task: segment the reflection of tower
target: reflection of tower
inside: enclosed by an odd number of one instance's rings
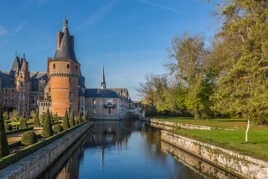
[[[104,89],[106,88],[105,73],[104,72],[104,67],[103,65],[102,71],[102,75],[101,84],[101,88]]]
[[[100,155],[101,153],[100,160],[100,167],[102,171],[104,167],[104,146],[102,146],[101,149]]]

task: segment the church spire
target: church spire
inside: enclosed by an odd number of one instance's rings
[[[105,75],[104,70],[104,66],[103,64],[102,70],[102,74],[101,87],[103,89],[107,88],[106,87]]]

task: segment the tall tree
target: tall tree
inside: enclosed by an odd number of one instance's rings
[[[48,112],[45,114],[44,121],[42,134],[44,137],[48,137],[53,135],[53,131],[52,126],[51,116],[49,112]]]
[[[268,4],[267,0],[251,1],[253,0],[228,0],[221,3],[219,16],[220,15],[224,21],[223,24],[222,31],[219,35],[222,39],[222,43],[221,47],[227,49],[225,53],[223,52],[225,58],[220,60],[226,61],[220,73],[217,91],[212,98],[215,102],[214,110],[223,111],[226,113],[237,113],[247,118],[248,122],[247,128],[245,134],[245,141],[248,142],[248,133],[250,126],[250,121],[264,121],[268,115],[268,82],[267,78],[268,52]],[[233,52],[229,54],[228,52]]]
[[[74,113],[72,111],[70,114],[70,126],[71,128],[75,126],[75,120]]]
[[[0,108],[0,157],[3,157],[9,154],[9,150],[8,145],[7,138],[4,125],[3,113],[1,105]]]
[[[70,128],[69,117],[67,112],[66,111],[63,122],[63,126],[64,130],[66,130]]]
[[[171,73],[175,73],[177,80],[187,87],[187,94],[185,100],[185,104],[188,109],[193,111],[194,119],[206,118],[209,114],[209,97],[212,93],[212,85],[213,83],[210,78],[210,72],[207,61],[208,57],[208,50],[205,49],[204,44],[202,37],[198,36],[189,37],[186,33],[182,39],[174,38],[172,44],[170,57],[175,59],[177,63],[169,64],[169,68]]]

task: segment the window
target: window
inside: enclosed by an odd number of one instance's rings
[[[110,108],[108,108],[108,114],[111,115],[112,109]]]
[[[78,66],[76,65],[75,69],[76,67],[76,71],[78,71]]]
[[[57,68],[56,67],[55,63],[54,65],[53,63],[53,69]]]
[[[71,68],[70,67],[69,63],[68,65],[67,63],[67,69]]]

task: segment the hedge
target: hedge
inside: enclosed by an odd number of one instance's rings
[[[12,164],[25,157],[33,153],[43,147],[51,143],[57,139],[63,136],[72,130],[81,126],[85,124],[86,122],[82,124],[66,130],[56,135],[46,138],[43,140],[34,144],[30,145],[26,147],[21,150],[17,151],[14,153],[8,155],[4,157],[0,158],[0,169],[2,169],[6,167],[11,164]]]
[[[32,130],[35,128],[31,127],[29,128],[23,129],[19,129],[14,131],[6,132],[7,135],[16,133],[20,132],[29,131],[27,130]]]

